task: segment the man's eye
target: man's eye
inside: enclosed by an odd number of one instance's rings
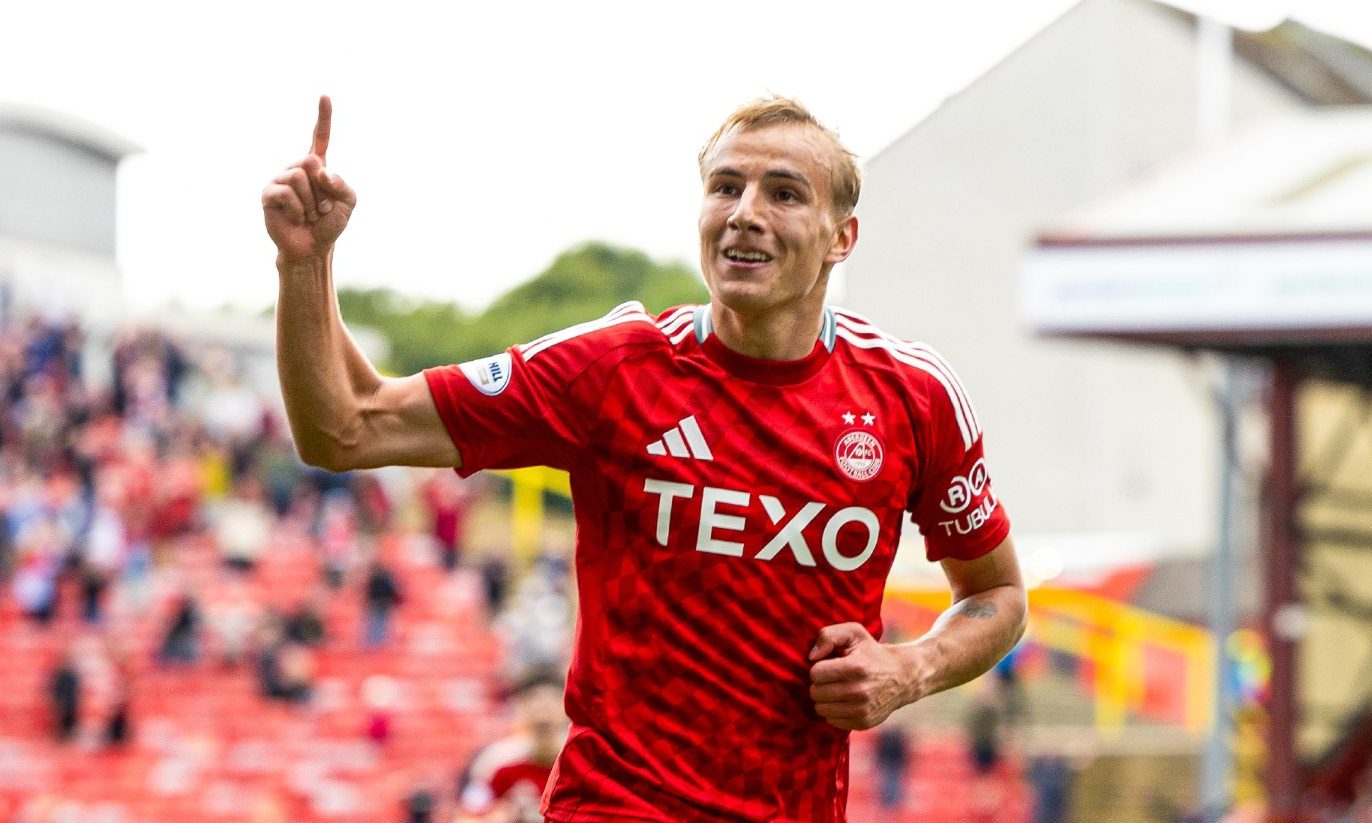
[[[714,191],[715,193],[727,196],[731,196],[737,194],[737,188],[735,185],[728,183],[720,183],[715,186]]]
[[[799,199],[797,193],[789,189],[782,189],[777,191],[776,195],[777,199],[783,202],[793,202]]]

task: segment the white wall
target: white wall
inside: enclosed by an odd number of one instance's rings
[[[1035,230],[1054,217],[1189,149],[1194,141],[1194,33],[1182,19],[1140,0],[1086,0],[867,164],[868,175],[859,208],[860,240],[846,271],[846,304],[899,336],[926,341],[950,358],[971,395],[987,434],[987,452],[995,482],[1020,536],[1120,532],[1146,537],[1169,550],[1190,553],[1208,549],[1214,529],[1217,452],[1215,420],[1202,377],[1182,355],[1110,345],[1034,339],[1019,319],[1018,272]],[[1251,67],[1240,64],[1235,73],[1234,115],[1236,123],[1301,104]]]

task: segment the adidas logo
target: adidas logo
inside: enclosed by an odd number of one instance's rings
[[[693,414],[679,421],[677,425],[663,434],[662,438],[649,444],[646,449],[649,454],[659,456],[671,455],[678,458],[692,458],[707,461],[714,459]]]

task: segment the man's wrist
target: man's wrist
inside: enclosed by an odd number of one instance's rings
[[[929,693],[927,689],[929,668],[927,658],[927,649],[918,641],[891,646],[900,662],[903,705],[913,703],[923,698]]]
[[[305,274],[323,272],[327,269],[332,253],[332,249],[318,254],[299,256],[289,256],[279,251],[276,260],[276,266],[280,274],[298,273]]]

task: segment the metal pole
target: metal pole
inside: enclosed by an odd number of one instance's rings
[[[1207,600],[1208,616],[1216,664],[1211,725],[1203,755],[1200,793],[1202,815],[1205,823],[1214,823],[1224,816],[1232,803],[1232,749],[1234,710],[1234,664],[1227,647],[1227,642],[1235,627],[1235,596],[1233,583],[1237,572],[1234,521],[1236,506],[1235,481],[1238,462],[1236,440],[1239,392],[1237,387],[1239,366],[1231,355],[1222,355],[1220,385],[1217,399],[1221,421],[1221,459],[1219,497],[1219,520],[1216,546],[1211,559],[1209,592]]]
[[[1275,823],[1293,823],[1299,819],[1299,764],[1295,735],[1297,721],[1296,644],[1304,633],[1304,612],[1295,583],[1302,556],[1295,529],[1297,500],[1295,406],[1298,377],[1295,365],[1285,358],[1274,359],[1270,406],[1270,434],[1271,452],[1264,525],[1266,592],[1264,606],[1264,621],[1272,662],[1268,716],[1268,759],[1267,778],[1271,819]]]
[[[1235,627],[1233,582],[1237,572],[1234,543],[1235,481],[1237,454],[1235,431],[1237,423],[1237,381],[1239,365],[1231,355],[1221,355],[1221,374],[1218,400],[1222,432],[1217,542],[1210,566],[1208,617],[1214,645],[1215,675],[1212,722],[1203,755],[1200,791],[1200,807],[1205,823],[1217,822],[1228,810],[1232,802],[1233,666],[1226,643]],[[1232,74],[1232,33],[1228,27],[1211,17],[1197,16],[1197,68],[1196,115],[1197,141],[1202,147],[1218,143],[1228,131]]]

